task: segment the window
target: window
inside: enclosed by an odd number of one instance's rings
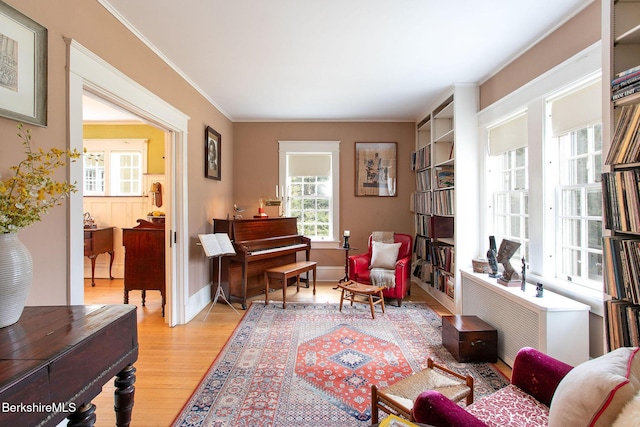
[[[596,289],[602,289],[602,255],[602,192],[601,187],[602,143],[601,123],[566,133],[557,137],[559,152],[558,219],[557,260],[557,276]]]
[[[518,265],[521,258],[529,259],[528,214],[528,175],[527,120],[526,114],[521,114],[504,122],[489,128],[489,143],[490,187],[492,194],[493,233],[498,244],[504,239],[520,243],[520,247],[513,256],[512,263]]]
[[[338,213],[339,155],[339,142],[325,141],[279,141],[280,157],[280,184],[283,189],[284,201],[284,215],[297,218],[298,232],[315,241],[339,241],[339,230],[337,224]]]
[[[597,290],[602,290],[602,197],[601,193],[602,147],[601,104],[600,92],[601,86],[599,81],[578,86],[548,100],[547,105],[549,119],[547,127],[550,131],[550,142],[547,148],[550,169],[554,164],[557,169],[548,175],[558,177],[546,187],[545,191],[554,192],[556,243],[555,250],[555,277]]]
[[[83,195],[88,196],[143,196],[143,175],[146,170],[146,139],[142,140],[84,140],[85,152],[83,158],[84,163],[83,170]]]
[[[595,45],[479,112],[478,121],[487,155],[480,160],[487,172],[479,186],[486,209],[479,214],[483,225],[481,253],[485,253],[488,247],[488,236],[495,235],[497,245],[504,238],[522,243],[511,264],[519,273],[523,255],[527,264],[527,278],[530,283],[542,283],[545,288],[592,305],[596,311],[601,307],[602,279],[602,216],[600,179],[602,160],[602,123],[601,47]]]

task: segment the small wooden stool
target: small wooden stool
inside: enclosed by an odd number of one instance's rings
[[[340,312],[342,311],[343,301],[346,299],[350,301],[352,307],[354,302],[364,302],[369,304],[372,317],[375,319],[374,305],[380,304],[383,312],[385,312],[383,292],[383,287],[361,284],[354,281],[349,281],[342,283],[338,283],[337,287],[342,290],[340,301]],[[355,299],[357,296],[361,296],[365,298],[360,301]]]
[[[465,398],[467,406],[473,403],[474,395],[473,377],[459,374],[433,362],[432,358],[428,358],[427,368],[400,380],[386,388],[378,389],[376,385],[371,385],[371,424],[377,424],[379,417],[379,410],[391,414],[397,415],[413,421],[412,412],[413,402],[425,390],[437,390],[455,403]]]
[[[316,295],[316,268],[317,262],[309,261],[301,261],[293,263],[266,269],[264,274],[265,286],[265,305],[268,305],[268,297],[270,281],[270,277],[274,277],[282,281],[283,297],[283,309],[286,308],[286,296],[287,282],[289,278],[296,277],[296,291],[299,292],[300,280],[300,274],[310,271],[313,271],[313,294]]]

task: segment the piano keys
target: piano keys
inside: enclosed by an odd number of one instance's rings
[[[310,261],[310,239],[298,234],[297,227],[297,218],[274,218],[225,220],[213,219],[213,233],[224,232],[228,234],[233,244],[237,255],[222,258],[222,283],[231,301],[236,301],[241,303],[243,309],[247,309],[247,299],[264,292],[264,271],[269,268],[296,262],[298,254],[304,251],[306,260]]]

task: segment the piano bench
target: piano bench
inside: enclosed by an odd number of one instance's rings
[[[270,268],[265,270],[264,276],[265,286],[265,305],[268,305],[268,299],[270,280],[272,278],[282,281],[283,297],[283,309],[286,308],[286,292],[288,279],[294,277],[296,278],[296,291],[299,291],[301,274],[309,271],[313,271],[313,294],[316,295],[316,268],[317,262],[309,261],[301,261]]]

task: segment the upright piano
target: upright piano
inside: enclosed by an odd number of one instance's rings
[[[224,232],[228,234],[233,244],[236,255],[222,258],[222,284],[228,287],[230,300],[241,302],[243,310],[247,308],[247,298],[257,295],[264,291],[264,271],[269,268],[295,262],[299,252],[305,251],[306,261],[310,260],[310,239],[298,234],[297,227],[297,218],[280,217],[272,218],[225,220],[213,219],[214,233]]]

